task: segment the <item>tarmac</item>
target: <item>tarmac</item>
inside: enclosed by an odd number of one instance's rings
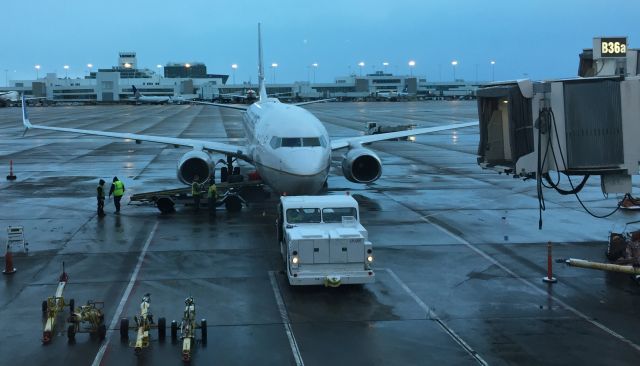
[[[23,131],[19,108],[0,108],[0,241],[5,242],[5,226],[23,225],[29,252],[14,251],[15,274],[0,277],[0,365],[181,365],[181,347],[169,339],[161,342],[153,329],[150,345],[137,357],[130,343],[136,334],[129,330],[130,341],[120,340],[120,318],[127,317],[132,325],[143,295],[150,292],[153,319],[181,320],[186,296],[195,297],[197,317],[207,319],[208,343],[197,342],[191,364],[210,365],[536,365],[599,364],[636,365],[640,357],[640,286],[628,275],[573,268],[554,263],[555,284],[545,284],[548,241],[553,242],[553,259],[569,257],[603,261],[609,231],[623,229],[625,223],[640,219],[637,213],[621,211],[604,220],[587,215],[573,196],[561,196],[546,189],[542,231],[538,229],[538,204],[535,181],[524,181],[482,169],[477,164],[478,127],[419,136],[415,142],[393,141],[371,144],[384,163],[382,178],[365,186],[345,181],[339,168],[342,150],[334,153],[328,194],[351,194],[360,202],[361,220],[374,244],[376,283],[360,286],[294,288],[288,285],[275,236],[276,196],[250,204],[239,213],[231,214],[220,208],[215,217],[182,205],[175,214],[162,216],[153,206],[125,205],[120,215],[114,215],[113,201],[106,201],[107,217],[96,217],[95,191],[98,180],[118,176],[126,186],[126,198],[133,193],[180,187],[175,175],[177,160],[189,150],[170,146],[39,130]],[[30,107],[30,122],[37,124],[205,139],[242,144],[241,113],[208,106],[129,106]],[[429,126],[477,120],[474,101],[433,101],[429,102],[327,103],[307,107],[324,122],[332,138],[362,134],[367,122]],[[75,343],[67,343],[66,311],[58,318],[52,343],[43,346],[41,303],[56,290],[63,262],[69,277],[64,296],[79,305],[89,300],[103,301],[108,336],[103,342],[88,334],[77,334]],[[615,207],[617,197],[603,198],[596,178],[586,185],[580,197],[590,209],[601,215]],[[12,160],[17,181],[5,181]]]

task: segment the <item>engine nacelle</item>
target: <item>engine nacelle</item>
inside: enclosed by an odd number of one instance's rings
[[[211,177],[214,173],[214,166],[211,158],[209,154],[203,151],[192,150],[183,155],[179,161],[177,168],[177,177],[182,182],[189,185],[193,183],[195,174],[199,176],[199,181],[202,182]]]
[[[351,149],[343,156],[342,165],[343,176],[348,180],[355,183],[370,183],[378,179],[382,173],[382,164],[380,159],[373,151],[363,148],[357,148],[355,149]]]

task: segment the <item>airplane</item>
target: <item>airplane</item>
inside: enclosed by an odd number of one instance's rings
[[[407,97],[410,95],[407,91],[408,87],[406,85],[402,92],[399,92],[394,90],[384,91],[380,91],[376,93],[376,96],[379,97],[389,100],[396,100],[399,98]]]
[[[166,104],[170,102],[171,98],[167,96],[148,96],[142,95],[134,85],[132,85],[132,89],[134,96],[133,98],[130,98],[130,100],[134,100],[136,103],[145,104]]]
[[[0,100],[11,102],[16,102],[20,99],[19,94],[17,91],[2,91],[4,92],[0,92]]]
[[[326,129],[320,120],[301,106],[328,100],[321,100],[291,104],[283,104],[276,98],[268,97],[265,84],[260,24],[258,24],[258,49],[259,91],[258,100],[249,106],[204,102],[195,103],[242,111],[247,143],[243,146],[205,140],[165,137],[128,133],[57,127],[31,124],[24,102],[22,109],[23,124],[26,129],[38,129],[161,143],[193,148],[179,159],[177,167],[177,177],[183,184],[191,184],[197,174],[202,182],[212,178],[215,172],[215,165],[211,153],[225,154],[228,162],[237,159],[243,160],[254,166],[262,181],[277,193],[292,195],[317,195],[327,184],[331,163],[332,150],[346,149],[341,166],[344,177],[352,182],[366,184],[376,181],[382,175],[382,162],[375,152],[364,147],[363,144],[478,125],[478,121],[387,133],[335,139],[331,139]]]

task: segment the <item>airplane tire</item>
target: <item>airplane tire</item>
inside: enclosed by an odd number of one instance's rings
[[[164,341],[166,337],[166,319],[162,317],[158,319],[158,336],[160,341]]]
[[[171,338],[174,343],[177,339],[177,332],[178,328],[177,323],[175,320],[172,320],[170,327],[171,327]]]
[[[205,344],[206,344],[207,340],[207,323],[206,319],[202,319],[201,322],[201,335],[202,343]]]
[[[128,318],[122,318],[120,322],[120,336],[122,340],[127,340],[129,337],[128,333],[129,327],[129,322]]]
[[[75,334],[76,332],[75,327],[73,324],[69,324],[67,334],[69,342],[73,342],[75,339]]]

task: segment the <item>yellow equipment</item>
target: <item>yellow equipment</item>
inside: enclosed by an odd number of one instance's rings
[[[106,335],[106,327],[104,323],[104,314],[103,310],[104,306],[104,302],[88,301],[86,305],[81,306],[71,313],[67,334],[69,342],[74,342],[76,333],[88,333],[97,334],[101,341],[105,339]],[[81,323],[88,323],[88,325],[82,328],[80,326]]]
[[[180,326],[180,336],[182,343],[182,360],[185,362],[190,362],[194,346],[196,342],[196,338],[195,333],[198,326],[196,322],[195,302],[192,296],[189,296],[185,301],[185,308]],[[202,319],[200,322],[201,336],[202,343],[206,345],[207,337],[207,327],[206,320]],[[171,323],[171,333],[172,341],[176,341],[178,327],[177,323],[174,319]]]
[[[63,264],[63,271],[60,277],[58,286],[54,296],[48,298],[42,302],[42,311],[43,315],[46,319],[45,321],[42,341],[45,345],[52,341],[55,324],[59,313],[63,311],[65,306],[69,306],[70,313],[73,313],[74,309],[74,301],[72,298],[67,304],[64,299],[63,292],[68,280],[68,276],[64,269],[64,261]]]
[[[134,347],[136,355],[141,353],[143,348],[149,347],[150,336],[149,335],[150,329],[154,327],[158,329],[158,337],[160,341],[164,341],[166,334],[166,322],[165,318],[158,318],[158,323],[154,326],[153,317],[150,311],[150,294],[148,293],[143,296],[140,306],[140,314],[133,317],[136,324],[135,328],[137,331],[136,339]],[[122,318],[120,324],[120,335],[122,339],[128,339],[129,322],[127,318]]]

